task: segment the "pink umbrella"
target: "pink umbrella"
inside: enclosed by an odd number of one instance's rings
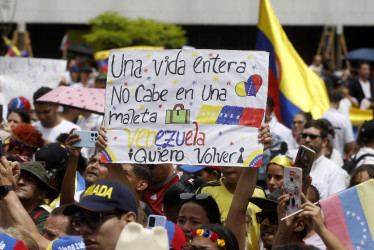
[[[71,87],[61,86],[55,89],[54,89],[41,97],[37,99],[37,101],[50,102],[68,106],[80,109],[86,111],[102,114],[104,113],[105,99],[105,89],[91,88],[75,87]]]

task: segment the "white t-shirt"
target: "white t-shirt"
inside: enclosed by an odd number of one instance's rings
[[[312,178],[312,184],[319,190],[321,198],[325,198],[331,195],[346,189],[348,183],[347,179],[348,175],[345,170],[344,170],[329,159],[322,155],[313,163],[310,175]]]
[[[371,97],[371,86],[369,81],[364,81],[360,79],[359,78],[359,82],[363,91],[364,95],[366,99],[370,99]]]
[[[306,245],[310,245],[315,247],[321,250],[326,250],[326,247],[319,235],[316,233],[310,237],[306,239],[303,240]]]
[[[361,156],[365,154],[370,154],[374,155],[374,149],[372,148],[366,147],[362,147],[357,153],[357,154],[352,156],[352,158],[356,157],[356,160]],[[362,165],[367,164],[374,164],[374,156],[367,156],[365,157],[357,163],[356,168]]]
[[[272,118],[269,123],[269,127],[272,134],[273,133],[277,135],[287,143],[288,147],[288,149],[290,149],[293,143],[293,138],[291,129],[290,129],[279,122],[278,121],[276,117],[272,117]]]
[[[99,130],[104,118],[103,115],[100,115],[93,113],[88,117],[87,118],[83,116],[78,119],[77,124],[83,130],[97,131]]]
[[[78,130],[81,130],[81,128],[75,124],[73,123],[62,119],[62,120],[57,126],[50,128],[46,128],[42,125],[40,121],[34,123],[33,126],[39,130],[42,134],[43,139],[48,140],[52,142],[55,142],[57,137],[62,133],[67,133],[69,134],[72,129],[75,128]]]
[[[339,105],[338,112],[345,116],[345,117],[349,117],[349,110],[352,106],[352,105],[351,101],[347,98],[345,98],[341,100]]]
[[[338,127],[341,129],[335,129],[335,137],[333,141],[333,144],[334,148],[338,150],[341,154],[343,156],[345,155],[344,148],[345,144],[355,141],[354,140],[352,124],[348,117],[345,116],[341,114],[336,110],[338,109],[330,108],[323,114],[322,118],[324,118],[328,120],[334,127]]]
[[[338,166],[342,167],[344,164],[344,160],[343,162],[342,156],[339,151],[337,151],[334,147],[333,149],[330,157],[330,161],[331,160],[337,164]]]

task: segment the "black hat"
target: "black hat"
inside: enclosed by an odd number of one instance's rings
[[[45,168],[51,180],[55,178],[57,173],[66,170],[68,163],[68,154],[66,150],[62,147],[61,147],[59,143],[51,143],[44,146],[38,151],[36,152],[35,156],[35,160],[38,161],[45,162]]]
[[[84,67],[81,67],[80,72],[88,73],[92,73],[92,69],[86,66],[82,66]]]
[[[276,209],[277,207],[277,201],[280,195],[281,188],[278,188],[267,196],[267,198],[265,198],[253,197],[249,198],[249,201],[257,206],[262,209],[266,206]]]
[[[49,185],[50,180],[46,171],[42,165],[38,162],[23,162],[20,167],[21,171],[21,172],[25,171],[31,174],[37,178],[42,185],[47,191],[47,195],[46,198],[50,199],[54,200],[53,199],[57,198],[59,194],[58,191]]]
[[[360,129],[360,139],[361,137],[363,141],[368,141],[374,138],[374,119],[368,121],[366,121],[363,123]]]

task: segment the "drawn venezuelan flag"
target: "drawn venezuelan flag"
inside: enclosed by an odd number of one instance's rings
[[[256,46],[256,50],[262,50],[270,53],[269,66],[269,87],[268,94],[273,98],[275,105],[274,110],[278,119],[290,127],[294,115],[300,111],[311,112],[314,119],[318,119],[327,109],[329,105],[329,100],[324,82],[313,72],[308,67],[295,50],[277,19],[270,4],[269,0],[260,0],[260,9],[257,38]]]
[[[335,194],[320,201],[323,211],[327,228],[342,241],[345,246],[350,249],[357,249],[361,250],[368,249],[374,249],[374,215],[373,211],[374,203],[374,180],[372,179],[353,187]]]

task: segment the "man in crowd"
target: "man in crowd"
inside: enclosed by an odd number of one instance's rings
[[[43,135],[43,139],[48,140],[55,143],[56,138],[62,133],[68,133],[74,128],[80,130],[80,127],[70,122],[58,117],[57,112],[59,105],[53,103],[37,101],[37,99],[48,93],[53,89],[46,87],[41,87],[34,93],[33,98],[35,108],[35,112],[37,117],[39,121],[33,124]]]
[[[336,193],[346,188],[345,174],[343,170],[331,160],[325,157],[322,153],[322,147],[328,143],[328,129],[326,125],[320,120],[314,120],[307,122],[301,134],[301,144],[315,151],[316,154],[314,160],[310,173],[310,175],[312,178],[312,183],[319,191],[322,199]]]
[[[335,136],[333,140],[333,145],[340,153],[343,157],[348,154],[353,150],[353,142],[354,140],[352,124],[348,117],[346,117],[338,111],[341,99],[342,99],[341,93],[337,90],[331,90],[329,94],[330,100],[330,106],[328,110],[324,113],[322,117],[326,119],[336,128],[334,132],[335,132]]]
[[[29,215],[36,226],[40,234],[43,234],[43,227],[45,224],[51,210],[44,202],[44,198],[55,198],[59,195],[57,191],[49,185],[49,179],[45,170],[41,164],[37,162],[25,162],[20,165],[21,173],[18,181],[14,184],[16,180],[12,180],[13,187],[11,185],[2,189],[6,188],[6,192],[2,192],[2,195],[6,195],[9,191],[14,191],[21,205],[18,209],[22,209]],[[3,222],[2,226],[7,223],[8,216],[5,211],[1,210],[1,214]],[[3,185],[10,185],[8,184],[0,184]],[[17,188],[14,188],[15,184]],[[7,161],[8,164],[11,164]]]
[[[70,216],[66,216],[63,214],[63,210],[64,210],[66,206],[63,206],[53,209],[48,218],[43,228],[43,237],[51,242],[59,237],[68,236],[74,236],[72,235],[79,236],[80,232],[75,230],[71,222],[72,217]]]
[[[64,215],[71,215],[78,214],[76,218],[73,221],[73,226],[80,231],[85,243],[87,249],[114,249],[123,228],[130,222],[136,222],[137,218],[137,206],[134,198],[130,190],[124,186],[116,182],[107,180],[102,180],[89,187],[85,192],[81,201],[67,206],[64,211]]]
[[[357,99],[357,100],[361,107],[365,102],[371,104],[372,102],[372,93],[373,83],[369,80],[370,76],[370,64],[368,63],[361,63],[359,67],[358,73],[358,77],[351,80],[348,85],[349,89],[349,94]]]
[[[164,194],[168,187],[180,180],[181,172],[176,172],[172,164],[157,164],[153,165],[148,165],[150,169],[152,177],[151,182],[143,197],[143,201],[148,204],[155,214],[164,215],[162,208],[162,198]]]

